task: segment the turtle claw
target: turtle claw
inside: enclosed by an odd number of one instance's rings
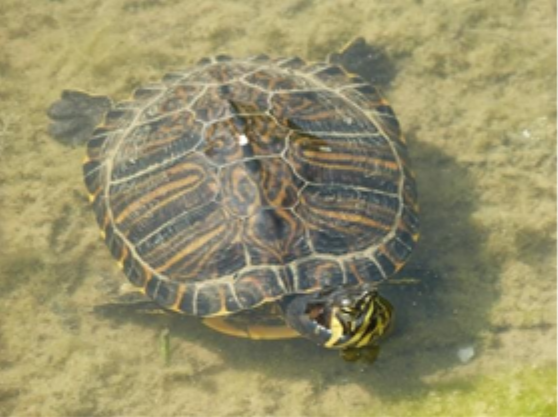
[[[79,91],[67,90],[62,92],[61,98],[52,104],[47,111],[48,116],[52,122],[49,126],[48,131],[51,136],[63,143],[67,144],[78,145],[84,143],[90,138],[93,131],[97,125],[101,122],[102,118],[112,106],[112,102],[108,97],[102,96],[92,96]]]

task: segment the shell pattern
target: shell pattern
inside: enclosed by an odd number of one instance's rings
[[[88,155],[84,164],[85,181],[105,241],[131,281],[164,308],[198,316],[226,315],[292,294],[313,292],[325,287],[386,280],[404,265],[418,238],[418,210],[415,181],[409,166],[405,141],[393,111],[377,89],[338,66],[325,63],[308,64],[298,58],[271,59],[263,55],[239,61],[223,56],[203,60],[190,70],[167,74],[160,83],[136,89],[132,100],[115,105],[88,143]]]

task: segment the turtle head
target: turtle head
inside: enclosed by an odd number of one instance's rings
[[[309,294],[295,295],[284,303],[283,307],[287,323],[303,336],[308,338],[327,348],[342,349],[362,348],[374,345],[390,329],[393,316],[393,307],[387,300],[380,296],[373,286],[364,284],[359,286],[327,288],[315,293]]]

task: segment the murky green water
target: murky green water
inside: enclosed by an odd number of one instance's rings
[[[556,6],[550,1],[334,1],[302,0],[270,1],[86,0],[32,1],[0,0],[0,415],[43,416],[82,415],[182,415],[481,416],[556,416]],[[359,35],[385,52],[391,77],[378,77],[406,132],[418,180],[422,211],[422,237],[409,271],[421,268],[436,272],[421,277],[420,284],[388,287],[399,314],[396,329],[374,364],[343,362],[336,353],[318,349],[307,341],[257,342],[233,339],[208,330],[195,319],[179,320],[164,316],[102,316],[92,311],[125,281],[100,239],[82,184],[81,165],[84,149],[64,146],[48,137],[45,111],[64,88],[77,88],[124,99],[134,87],[157,79],[168,69],[184,68],[204,56],[225,52],[238,57],[262,52],[320,59]],[[164,364],[160,335],[170,329],[170,363]]]

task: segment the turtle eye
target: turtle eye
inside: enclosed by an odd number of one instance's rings
[[[343,298],[340,303],[342,308],[347,307],[345,308],[351,307],[352,303],[352,301],[348,298]]]

